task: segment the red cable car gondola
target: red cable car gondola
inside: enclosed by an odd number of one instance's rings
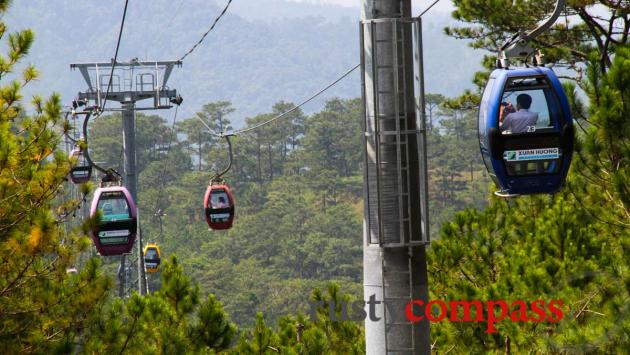
[[[102,215],[98,225],[91,230],[91,236],[99,254],[104,256],[115,255],[119,255],[130,252],[136,237],[137,229],[137,211],[135,203],[127,188],[120,186],[99,188],[95,191],[90,210],[90,216],[95,217],[99,209]]]
[[[92,173],[92,167],[85,157],[81,148],[77,146],[69,153],[69,158],[76,160],[70,171],[70,178],[73,183],[77,184],[81,184],[89,181],[91,177]]]
[[[229,187],[226,183],[223,182],[215,184],[211,183],[207,188],[205,195],[204,201],[205,217],[209,227],[214,230],[223,230],[231,228],[233,223],[235,212],[235,205],[233,196]]]

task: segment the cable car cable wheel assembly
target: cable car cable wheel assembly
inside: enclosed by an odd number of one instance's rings
[[[500,49],[496,69],[491,73],[482,96],[479,109],[478,126],[481,156],[491,177],[500,190],[494,193],[501,197],[510,197],[529,194],[551,194],[560,190],[566,179],[572,156],[574,137],[574,129],[568,101],[560,82],[552,69],[542,66],[542,56],[539,51],[532,49],[529,42],[551,27],[559,16],[565,5],[565,0],[558,0],[552,15],[535,29],[527,33],[519,33],[506,42]],[[533,55],[533,67],[510,68],[509,58],[520,58],[525,61]]]

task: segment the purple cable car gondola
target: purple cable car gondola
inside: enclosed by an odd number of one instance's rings
[[[76,147],[69,153],[69,158],[73,158],[77,160],[70,170],[70,178],[73,183],[77,184],[81,184],[89,181],[91,177],[92,173],[92,167],[85,157],[80,147]]]
[[[104,256],[115,255],[119,255],[130,252],[136,237],[137,229],[137,211],[135,203],[130,193],[125,187],[117,186],[113,187],[98,188],[95,192],[90,211],[90,216],[95,217],[99,209],[102,213],[100,221],[98,225],[92,229],[91,234],[92,239],[99,254]]]

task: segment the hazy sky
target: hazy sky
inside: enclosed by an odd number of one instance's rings
[[[301,2],[332,4],[340,5],[348,7],[357,7],[361,6],[362,0],[290,0],[288,1]],[[442,11],[451,11],[453,8],[451,0],[442,0],[437,4],[436,4],[433,10]],[[414,7],[424,8],[430,5],[435,0],[411,0]]]

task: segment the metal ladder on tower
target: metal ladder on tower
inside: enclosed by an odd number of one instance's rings
[[[393,55],[386,63],[377,63],[375,73],[380,76],[382,72],[391,75],[392,83],[391,88],[385,90],[379,89],[376,93],[377,102],[375,107],[379,107],[378,100],[384,96],[391,96],[394,107],[394,116],[382,115],[377,111],[377,123],[375,128],[378,148],[389,146],[396,146],[397,181],[395,194],[398,213],[399,234],[402,239],[396,242],[380,240],[381,244],[386,243],[404,245],[411,235],[410,219],[408,214],[411,204],[410,198],[409,153],[409,134],[416,134],[416,131],[410,131],[408,123],[410,111],[410,107],[407,101],[407,88],[405,63],[407,55],[413,55],[406,53],[404,45],[405,41],[405,26],[402,22],[393,21],[382,25],[391,25],[391,37],[374,39],[374,45],[377,49],[382,46],[391,46]],[[379,185],[378,189],[379,195],[383,193],[382,184],[383,178],[379,168],[378,177]],[[384,191],[385,194],[390,194],[394,191]],[[387,129],[381,132],[381,127],[385,127]],[[379,196],[379,200],[383,200],[383,196]]]
[[[383,314],[385,326],[385,338],[386,347],[390,352],[408,354],[413,354],[415,347],[415,326],[406,317],[404,312],[406,305],[412,301],[413,297],[410,263],[407,263],[405,270],[394,266],[389,266],[382,263],[381,265],[383,293]],[[407,279],[407,286],[405,290],[399,290],[394,294],[388,294],[388,292],[392,292],[392,288],[387,286],[387,280],[398,277]],[[410,343],[406,344],[400,344],[402,347],[393,348],[388,346],[388,341],[397,333],[402,334],[406,332],[410,337],[401,337],[405,339],[410,339]],[[395,283],[400,285],[400,282]]]

